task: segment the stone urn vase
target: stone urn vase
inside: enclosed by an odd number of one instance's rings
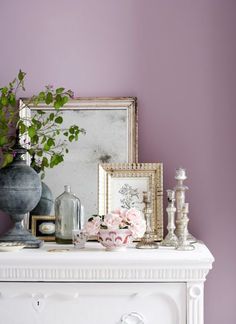
[[[40,199],[38,203],[34,209],[30,212],[28,225],[29,229],[30,230],[31,230],[32,224],[32,216],[35,215],[50,215],[54,205],[53,195],[51,189],[43,182],[41,182],[42,187],[42,191]]]
[[[22,226],[22,221],[26,213],[30,212],[37,204],[41,196],[41,182],[38,174],[29,166],[26,163],[21,157],[27,150],[20,146],[18,138],[13,149],[15,154],[14,158],[12,163],[6,167],[0,169],[0,209],[8,214],[14,224],[13,228],[9,230],[6,234],[0,237],[0,242],[14,242],[16,241],[24,243],[26,247],[33,248],[38,248],[43,243],[35,237]]]
[[[48,186],[47,184],[42,181],[41,183],[42,187],[42,193],[39,201],[35,208],[31,211],[31,215],[50,215],[53,207],[54,205],[53,195],[51,190]]]

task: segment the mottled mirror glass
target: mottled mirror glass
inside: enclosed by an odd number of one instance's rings
[[[86,135],[81,134],[78,141],[69,144],[69,153],[65,155],[65,161],[52,169],[47,169],[44,181],[52,190],[54,198],[63,192],[64,185],[67,184],[71,186],[72,190],[80,199],[84,206],[86,219],[99,211],[97,210],[98,184],[98,163],[131,162],[136,162],[137,156],[137,125],[136,102],[134,98],[123,98],[107,99],[98,98],[94,99],[76,99],[72,100],[62,108],[64,122],[63,127],[69,126],[76,123],[80,128],[85,128]],[[48,113],[54,109],[45,105],[40,105],[36,107],[30,106],[30,114],[26,107],[22,112],[22,115],[33,115],[37,109],[42,109]]]

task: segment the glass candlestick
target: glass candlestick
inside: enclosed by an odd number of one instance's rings
[[[189,188],[183,182],[187,179],[186,170],[182,168],[176,169],[176,173],[175,178],[177,182],[176,186],[174,188],[175,192],[176,204],[177,212],[175,233],[178,238],[180,238],[181,232],[181,225],[182,209],[185,203],[185,193]],[[195,237],[191,234],[188,231],[187,238],[188,240],[193,243],[197,241]]]
[[[174,232],[175,228],[175,215],[176,209],[174,205],[175,201],[175,191],[173,190],[169,190],[168,188],[167,193],[168,201],[168,205],[166,209],[168,216],[168,223],[167,228],[168,232],[161,244],[162,246],[175,247],[178,245],[178,239]]]
[[[154,249],[158,248],[158,244],[154,241],[152,232],[151,227],[151,217],[152,211],[151,207],[152,203],[152,197],[151,192],[143,192],[143,202],[145,207],[144,208],[144,214],[146,222],[146,230],[143,237],[141,238],[140,242],[137,243],[136,248],[141,249]]]
[[[193,250],[194,248],[194,247],[190,242],[188,239],[188,224],[189,220],[188,216],[189,210],[189,204],[185,202],[182,208],[182,215],[180,221],[180,227],[179,225],[180,230],[180,234],[179,238],[178,245],[176,248],[177,250],[188,251]]]

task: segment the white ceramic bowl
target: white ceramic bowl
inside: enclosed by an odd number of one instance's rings
[[[128,229],[101,229],[98,233],[98,241],[107,249],[105,250],[113,251],[117,251],[124,250],[132,241],[132,234],[130,230]]]

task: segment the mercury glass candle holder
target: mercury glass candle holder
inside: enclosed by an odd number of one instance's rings
[[[194,249],[195,248],[188,239],[188,224],[189,220],[188,216],[189,210],[189,204],[187,203],[185,203],[182,208],[182,216],[180,220],[180,234],[178,243],[177,250],[188,251],[190,251]]]
[[[168,205],[166,209],[168,216],[168,223],[167,228],[168,232],[161,244],[162,246],[175,247],[178,245],[178,239],[174,232],[175,230],[175,215],[176,209],[174,205],[175,201],[175,192],[174,190],[170,190],[168,189],[167,191]]]
[[[144,208],[144,215],[146,223],[146,230],[143,237],[141,238],[140,242],[137,243],[136,248],[141,249],[154,249],[158,248],[158,246],[157,242],[154,241],[152,232],[151,227],[151,217],[152,211],[151,207],[152,203],[152,197],[151,192],[145,192],[147,191],[143,192],[143,202],[145,207]]]
[[[175,178],[177,182],[176,186],[174,188],[175,192],[176,206],[177,211],[176,224],[175,235],[179,238],[181,234],[181,225],[182,209],[185,203],[185,194],[188,189],[189,189],[183,182],[187,179],[186,170],[182,168],[177,168],[176,171]],[[197,240],[193,235],[188,232],[187,237],[188,240],[193,243],[198,241]]]

